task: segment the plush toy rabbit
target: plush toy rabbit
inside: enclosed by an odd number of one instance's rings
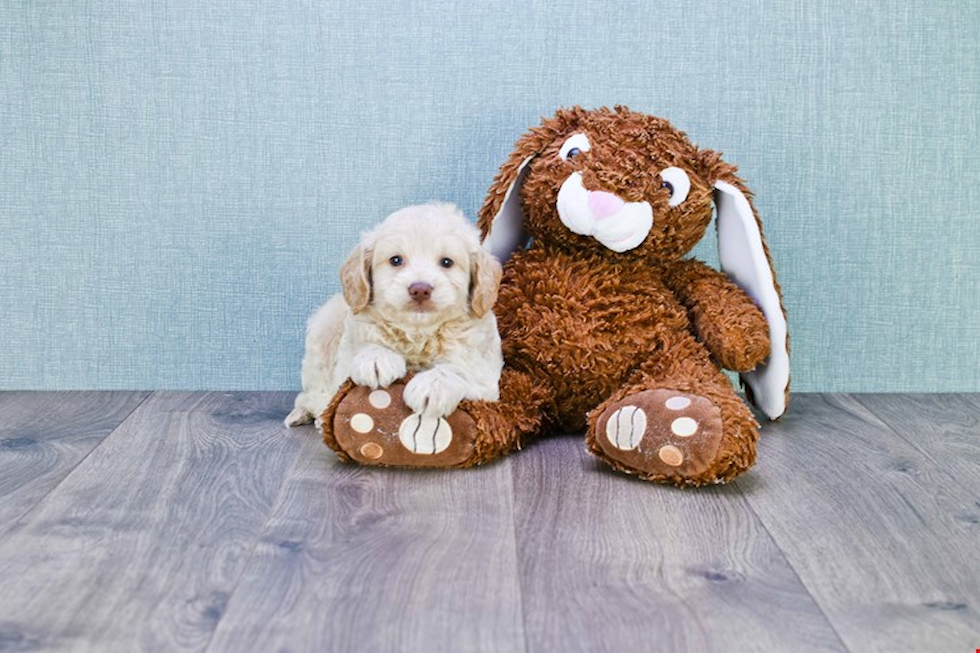
[[[617,469],[655,481],[691,486],[728,481],[754,464],[758,425],[747,405],[739,397],[720,368],[740,371],[748,398],[771,420],[786,410],[789,385],[788,338],[784,311],[761,226],[743,183],[715,151],[699,149],[665,120],[621,107],[588,111],[577,107],[561,111],[524,135],[494,181],[479,215],[485,245],[505,264],[497,307],[505,361],[499,402],[464,402],[451,417],[431,426],[446,444],[440,452],[418,454],[409,462],[393,450],[391,463],[425,466],[467,466],[491,460],[520,446],[529,438],[553,432],[585,430],[590,451]],[[340,447],[336,435],[348,434],[351,417],[372,408],[363,401],[364,389],[347,387],[324,414],[324,439],[344,458],[385,465],[387,454],[369,460],[358,452],[363,443],[381,441],[381,449],[407,447],[404,431],[414,423],[403,404],[396,402],[372,422],[389,424]],[[704,235],[715,206],[722,273],[685,256]]]

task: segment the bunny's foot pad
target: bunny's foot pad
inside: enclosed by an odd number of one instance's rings
[[[476,426],[474,421],[465,411],[458,409],[445,418],[432,418],[413,413],[403,401],[404,384],[397,383],[385,389],[374,390],[359,386],[353,386],[339,404],[333,418],[333,436],[337,444],[350,459],[364,465],[408,467],[452,467],[461,465],[474,455]]]
[[[721,412],[709,399],[694,394],[664,389],[643,391],[626,397],[607,407],[596,422],[593,442],[600,450],[595,452],[623,470],[651,480],[666,480],[683,484],[709,469],[715,463],[720,447],[723,431]]]

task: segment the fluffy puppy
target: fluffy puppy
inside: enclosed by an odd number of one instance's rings
[[[461,400],[498,400],[498,384],[503,362],[496,319],[492,311],[501,275],[501,265],[481,246],[479,233],[452,204],[431,204],[407,207],[394,213],[372,231],[366,233],[341,268],[342,291],[313,313],[308,323],[301,375],[303,388],[285,422],[289,427],[317,420],[347,378],[359,385],[382,389],[412,371],[417,372],[404,388],[404,401],[413,411],[431,417],[443,417],[453,412]]]

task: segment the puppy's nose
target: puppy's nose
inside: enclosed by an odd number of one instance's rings
[[[408,292],[413,301],[420,302],[420,303],[430,298],[433,288],[431,284],[423,282],[416,282],[409,285]]]

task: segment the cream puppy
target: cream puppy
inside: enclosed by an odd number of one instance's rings
[[[436,418],[451,414],[462,399],[498,400],[498,384],[503,362],[496,320],[491,308],[496,300],[502,266],[481,246],[478,230],[452,205],[435,203],[404,208],[390,215],[383,223],[365,235],[341,268],[342,294],[336,295],[314,313],[308,321],[301,375],[303,388],[285,422],[289,427],[317,420],[347,378],[359,385],[383,389],[412,371],[417,372],[404,389],[404,401],[414,412]]]

